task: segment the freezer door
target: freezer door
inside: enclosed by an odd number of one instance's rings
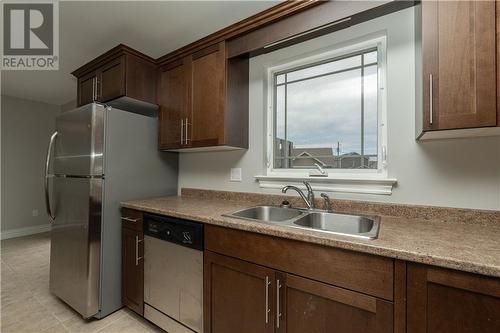
[[[102,204],[102,192],[105,180],[97,178],[87,178],[53,177],[54,210],[55,218],[51,231],[50,278],[50,291],[60,298],[86,318],[91,317],[99,311],[100,261],[100,251]]]
[[[92,103],[70,111],[63,113],[56,118],[56,129],[58,133],[55,146],[54,165],[54,174],[59,175],[103,175],[104,120],[106,111],[104,107],[98,104]]]

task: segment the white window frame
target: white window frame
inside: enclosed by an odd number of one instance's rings
[[[267,90],[266,112],[267,116],[266,137],[266,156],[265,160],[266,166],[266,174],[254,177],[259,181],[261,187],[268,188],[279,188],[283,185],[293,183],[299,184],[305,180],[318,185],[314,189],[333,192],[331,191],[380,194],[392,194],[392,187],[396,180],[388,178],[387,151],[387,106],[386,77],[387,61],[386,56],[387,44],[385,35],[376,37],[371,38],[350,43],[343,43],[342,47],[334,47],[304,56],[295,57],[291,60],[273,64],[266,68]],[[378,169],[327,169],[329,177],[309,177],[310,172],[317,169],[273,169],[274,159],[274,132],[275,128],[274,103],[274,74],[301,67],[369,49],[377,48],[378,84],[378,135],[377,146]]]

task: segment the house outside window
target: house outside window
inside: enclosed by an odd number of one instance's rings
[[[268,131],[268,174],[285,174],[305,177],[318,168],[326,169],[330,177],[345,175],[365,177],[369,174],[386,175],[385,152],[386,137],[385,122],[385,36],[371,40],[346,46],[279,65],[268,69],[268,100],[269,104]]]

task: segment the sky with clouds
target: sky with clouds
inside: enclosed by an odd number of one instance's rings
[[[293,83],[287,84],[287,139],[297,147],[336,147],[338,142],[340,142],[341,153],[361,152],[361,69],[355,69],[349,71]],[[377,154],[377,70],[376,65],[365,67],[364,88],[365,154]],[[285,101],[284,86],[277,86],[277,138],[284,138],[284,105]]]

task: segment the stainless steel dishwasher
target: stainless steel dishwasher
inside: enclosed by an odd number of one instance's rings
[[[201,333],[203,329],[203,224],[180,219],[149,214],[144,214],[145,227],[144,248],[144,317],[170,333],[190,333],[194,332]]]

